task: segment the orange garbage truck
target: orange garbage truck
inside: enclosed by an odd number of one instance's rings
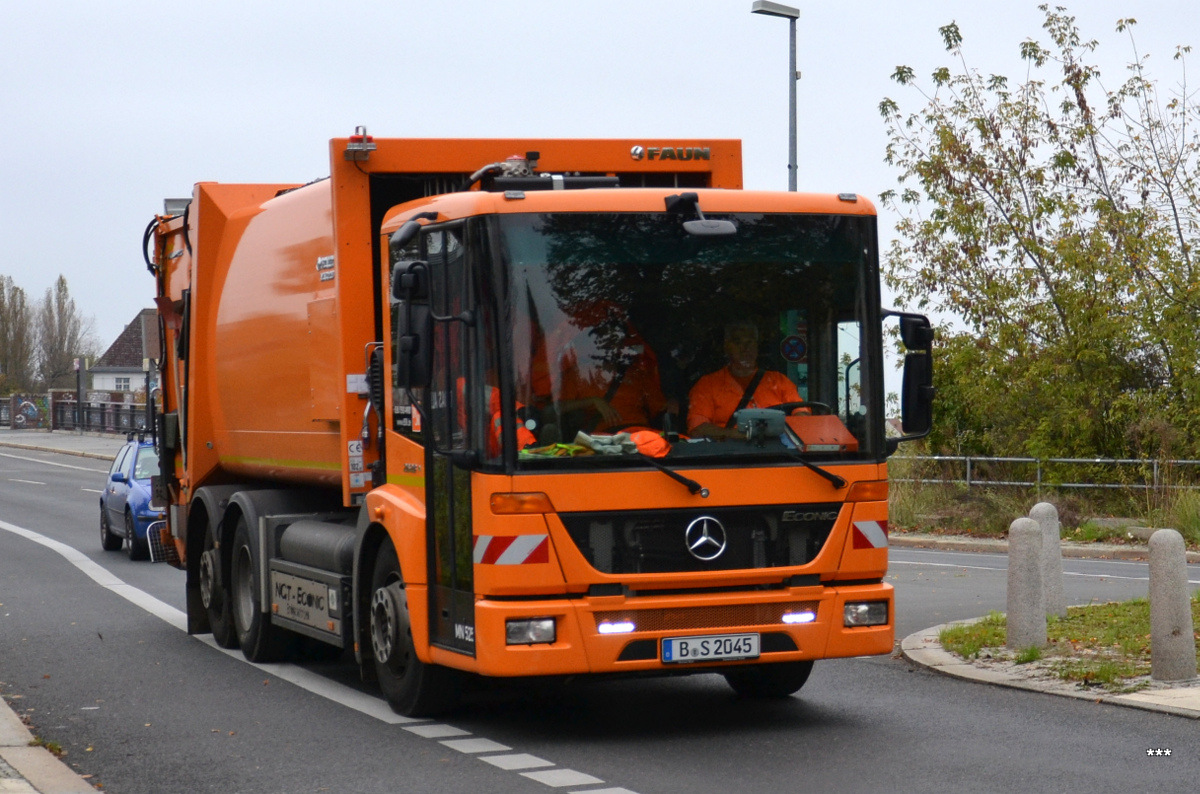
[[[346,652],[398,713],[424,716],[450,707],[468,675],[501,678],[716,673],[747,697],[785,697],[803,686],[816,659],[890,653],[894,634],[894,591],[888,583],[888,458],[899,441],[927,434],[932,419],[932,334],[927,318],[881,308],[875,210],[864,196],[743,191],[739,140],[593,140],[373,139],[362,129],[329,143],[331,176],[305,184],[196,184],[189,200],[170,200],[143,238],[161,324],[158,499],[168,505],[166,525],[152,541],[186,574],[188,629],[263,662],[328,646]],[[886,433],[884,328],[894,321],[904,348],[902,433]],[[688,411],[708,375],[704,420]]]

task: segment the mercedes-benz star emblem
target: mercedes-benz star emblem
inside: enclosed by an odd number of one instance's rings
[[[702,516],[689,523],[685,531],[685,543],[689,552],[697,559],[706,562],[714,560],[726,550],[727,541],[725,529],[718,519],[708,516]]]

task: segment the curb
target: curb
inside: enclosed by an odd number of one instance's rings
[[[973,624],[983,618],[977,618],[938,625],[909,635],[900,642],[901,653],[911,663],[953,677],[978,683],[988,684],[1093,702],[1139,709],[1200,720],[1200,680],[1190,681],[1173,687],[1118,695],[1078,691],[1050,686],[1035,680],[977,666],[945,650],[938,639],[941,631],[952,626]]]
[[[7,701],[0,698],[0,791],[9,794],[94,794],[96,790],[62,761],[44,747],[33,745],[34,737],[9,706]]]
[[[42,446],[25,444],[20,444],[4,441],[0,441],[0,447],[39,452],[74,456],[111,462],[113,455],[109,454],[104,454]]]
[[[951,551],[1004,554],[1008,554],[1008,541],[999,539],[953,537],[891,532],[888,538],[889,546],[899,548],[933,549]],[[1130,546],[1095,543],[1078,543],[1063,541],[1061,547],[1063,557],[1090,559],[1107,559],[1129,561],[1147,561],[1149,556],[1148,546]],[[1186,551],[1187,563],[1200,563],[1200,552]]]

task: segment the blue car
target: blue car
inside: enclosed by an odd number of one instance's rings
[[[147,536],[148,531],[158,531],[163,523],[164,511],[151,507],[151,476],[158,473],[159,466],[158,455],[152,442],[131,438],[116,455],[110,469],[104,490],[100,497],[102,547],[107,551],[119,551],[124,541],[130,560],[144,560],[150,557],[150,548]]]

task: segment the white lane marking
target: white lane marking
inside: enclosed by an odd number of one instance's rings
[[[989,558],[1007,559],[1008,555],[1003,553],[979,552],[967,552],[944,550],[914,549],[908,548],[898,549],[893,545],[890,552],[893,556],[898,553],[919,555],[956,556],[964,556],[972,559]],[[1064,560],[1072,559],[1079,560],[1085,560],[1093,564],[1115,566],[1144,566],[1148,563],[1141,561],[1116,560],[1089,558],[1074,558],[1064,557]],[[916,565],[915,561],[906,561]]]
[[[441,741],[440,744],[457,751],[467,754],[511,751],[512,748],[489,739],[479,738],[472,738],[468,739],[456,739]]]
[[[81,491],[92,493],[100,494],[104,493],[104,489],[81,488]]]
[[[425,721],[395,714],[386,703],[376,696],[346,686],[330,680],[299,666],[288,663],[253,663],[248,661],[240,651],[223,648],[216,644],[211,635],[195,636],[198,641],[236,660],[245,663],[326,699],[357,711],[385,723],[395,725],[405,725]],[[180,628],[186,631],[186,614],[178,612],[184,621]]]
[[[570,769],[553,769],[544,771],[524,772],[520,775],[552,787],[583,786],[599,784],[605,782],[593,776]]]
[[[21,479],[13,478],[9,478],[10,481],[19,483],[43,486],[47,484],[45,482],[33,481]]]
[[[424,738],[439,738],[469,736],[469,732],[449,725],[438,723],[434,723],[405,728],[406,730]]]
[[[379,697],[362,692],[330,680],[290,663],[251,663],[239,651],[221,648],[208,634],[195,639],[228,656],[302,688],[312,693],[386,723],[404,725],[428,721],[396,715]],[[75,548],[43,535],[0,520],[0,528],[49,548],[59,554],[98,584],[123,597],[144,610],[182,631],[187,631],[186,613],[125,582]],[[520,753],[477,757],[496,767],[509,771],[556,766],[553,762],[527,754]],[[430,737],[471,736],[468,731],[438,723],[404,728],[420,736],[423,729]],[[482,738],[457,740],[476,743],[478,750],[459,750],[463,752],[507,751],[510,747]],[[588,794],[637,794],[625,788],[613,788]],[[561,769],[564,774],[581,775],[598,784],[605,781],[567,769]],[[567,782],[548,785],[569,786],[577,783]]]
[[[519,753],[515,754],[488,756],[482,757],[480,759],[499,768],[509,771],[553,766],[553,762],[528,754]]]
[[[64,468],[93,473],[103,474],[107,472],[107,469],[98,469],[54,462],[46,460],[7,453],[0,453],[0,457],[2,457]]]
[[[945,567],[961,569],[1005,572],[1006,568],[979,566],[973,566],[949,563],[941,563],[898,560],[890,560],[888,564],[904,564],[935,567]],[[1064,571],[1062,575],[1090,578],[1136,581],[1149,581],[1148,575],[1139,577],[1133,576],[1125,576],[1110,574],[1085,573],[1081,572]],[[1200,584],[1200,580],[1188,580],[1187,584]]]

